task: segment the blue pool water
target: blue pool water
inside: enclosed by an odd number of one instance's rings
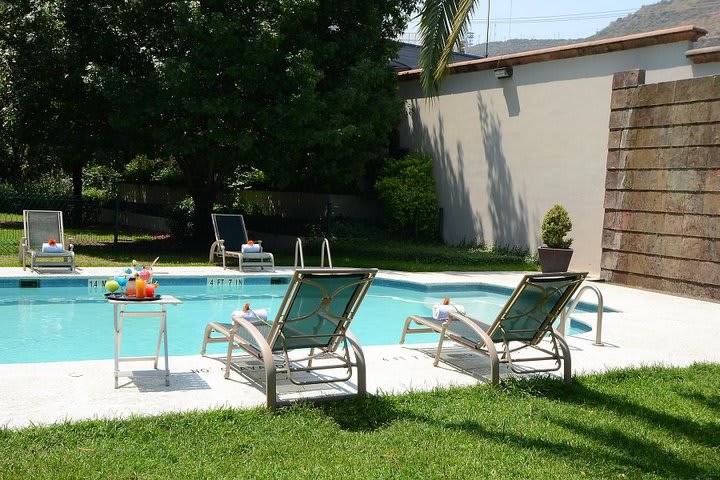
[[[3,279],[0,285],[0,363],[17,363],[109,359],[113,357],[113,308],[103,297],[102,281],[83,279],[56,279],[39,279],[40,284],[30,283],[19,289],[19,279]],[[287,287],[288,277],[260,277],[246,278],[241,285],[237,278],[195,278],[157,278],[160,284],[158,294],[170,294],[183,301],[181,305],[168,307],[168,339],[170,355],[199,354],[205,325],[211,321],[229,322],[231,311],[241,309],[247,301],[254,308],[267,308],[271,317],[276,313]],[[508,298],[511,290],[487,285],[422,285],[376,279],[350,328],[363,346],[398,344],[406,317],[413,314],[431,315],[432,305],[441,303],[444,296],[451,296],[453,303],[463,305],[470,316],[492,321]],[[126,318],[123,332],[122,355],[145,355],[155,351],[159,320],[155,318]],[[409,335],[406,343],[427,343],[438,340],[434,334]],[[587,325],[572,320],[570,334],[591,330]],[[221,353],[224,347],[217,344],[208,346],[209,353]]]

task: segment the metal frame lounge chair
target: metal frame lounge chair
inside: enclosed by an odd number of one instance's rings
[[[553,325],[588,273],[526,274],[492,324],[488,324],[460,313],[449,312],[447,319],[419,316],[407,317],[400,343],[404,343],[406,333],[439,333],[440,337],[433,365],[438,365],[444,340],[451,340],[458,344],[488,356],[491,364],[491,379],[494,384],[499,384],[499,364],[505,362],[514,373],[528,373],[558,371],[564,365],[564,381],[569,384],[571,380],[571,356],[567,343]],[[536,361],[555,362],[549,366],[530,368],[523,364]],[[525,353],[529,349],[535,356],[518,355],[518,351]],[[419,324],[423,328],[410,328],[411,323]],[[549,342],[540,342],[549,336]]]
[[[215,237],[215,242],[211,245],[209,255],[209,262],[212,263],[216,257],[221,257],[223,268],[226,269],[226,257],[233,257],[238,258],[239,264],[239,270],[243,270],[243,266],[258,266],[263,270],[266,261],[269,261],[273,272],[275,269],[273,253],[264,252],[262,248],[262,241],[257,240],[253,243],[259,245],[259,252],[243,252],[243,245],[248,243],[249,239],[245,225],[243,215],[237,214],[211,214]]]
[[[24,236],[20,239],[19,251],[20,261],[25,271],[27,264],[27,257],[30,257],[30,266],[33,271],[38,267],[68,268],[73,273],[75,270],[75,253],[73,249],[72,238],[68,238],[70,243],[65,243],[63,223],[63,215],[61,211],[38,210],[23,210]],[[43,247],[50,239],[54,239],[64,247],[62,251],[44,252]]]
[[[232,312],[232,324],[214,322],[207,324],[200,354],[205,355],[207,343],[228,342],[225,363],[225,378],[229,378],[232,367],[232,351],[239,348],[263,363],[266,383],[266,400],[268,408],[274,408],[278,405],[276,377],[278,373],[285,373],[290,381],[296,385],[328,384],[348,381],[352,376],[352,368],[357,370],[357,395],[364,395],[366,391],[366,379],[364,355],[358,342],[348,329],[376,274],[378,269],[300,269],[295,271],[274,321],[263,322],[258,319],[249,319],[240,311]],[[323,375],[309,373],[323,370]]]

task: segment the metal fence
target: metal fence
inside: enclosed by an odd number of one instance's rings
[[[84,198],[18,195],[2,195],[0,199],[0,254],[17,254],[20,241],[23,236],[23,210],[62,210],[66,237],[72,237],[74,245],[106,251],[115,255],[126,253],[140,243],[163,239],[169,244],[181,245],[183,228],[173,211],[174,203],[161,204],[121,201],[119,197],[108,201],[93,200]],[[329,203],[314,205],[306,210],[302,218],[279,214],[268,215],[256,212],[246,214],[246,223],[250,232],[271,233],[278,237],[309,237],[344,238],[379,227],[378,222],[355,217],[341,205]],[[291,249],[293,244],[287,243],[282,246]],[[179,232],[173,237],[171,230]]]
[[[90,246],[111,249],[117,253],[119,246],[123,243],[152,238],[159,234],[151,229],[137,229],[120,225],[120,205],[116,200],[104,201],[66,197],[16,195],[5,195],[0,198],[0,254],[17,254],[20,241],[24,234],[23,223],[23,210],[55,210],[62,211],[66,238],[71,236],[75,245]]]

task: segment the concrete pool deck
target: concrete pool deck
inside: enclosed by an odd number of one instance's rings
[[[261,380],[265,377],[256,362],[247,360],[240,365],[245,375],[233,371],[228,381],[223,378],[222,362],[218,359],[191,355],[170,357],[170,386],[165,386],[162,378],[121,379],[121,388],[115,389],[113,383],[113,360],[20,364],[0,364],[0,427],[17,428],[33,425],[98,418],[113,418],[229,407],[245,408],[263,405],[265,396]],[[617,368],[655,364],[686,366],[696,362],[720,362],[720,303],[674,296],[598,282],[585,282],[597,286],[603,294],[605,305],[617,311],[604,313],[602,336],[604,346],[595,346],[595,313],[575,312],[573,316],[593,327],[591,332],[567,337],[572,353],[572,364],[574,373],[599,372]],[[369,393],[400,393],[415,390],[426,390],[453,385],[470,385],[489,381],[489,364],[485,358],[458,347],[445,348],[440,366],[432,367],[435,344],[364,347]],[[515,288],[524,272],[477,272],[413,273],[382,271],[378,277],[422,283],[485,283]],[[235,270],[224,270],[219,267],[158,267],[155,275],[241,275]],[[64,276],[60,274],[40,274],[16,268],[0,268],[0,278],[40,278]],[[292,384],[279,382],[278,393],[313,397],[327,392],[306,387],[304,392]],[[111,277],[118,271],[117,267],[103,268],[81,268],[73,277]],[[352,378],[349,383],[329,390],[355,389]],[[592,292],[586,292],[582,300],[592,303],[596,300]],[[276,274],[291,274],[291,268],[278,268]],[[243,275],[267,275],[267,272],[243,272]],[[172,308],[168,315],[168,328],[172,329]],[[112,320],[108,317],[108,335],[112,335]]]

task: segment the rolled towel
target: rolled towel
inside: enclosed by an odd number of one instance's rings
[[[261,248],[259,244],[247,245],[249,244],[242,244],[241,248],[241,252],[244,253],[257,253],[261,252]]]
[[[51,245],[48,243],[44,243],[43,242],[41,251],[44,253],[60,253],[64,251],[62,243],[56,243],[55,245]]]
[[[465,308],[461,305],[455,305],[451,304],[449,305],[433,305],[432,310],[432,315],[434,319],[442,320],[447,319],[449,312],[455,312],[463,314],[465,313]]]
[[[253,309],[246,311],[239,311],[233,312],[238,316],[240,316],[254,324],[267,324],[267,316],[268,314],[267,309]]]

